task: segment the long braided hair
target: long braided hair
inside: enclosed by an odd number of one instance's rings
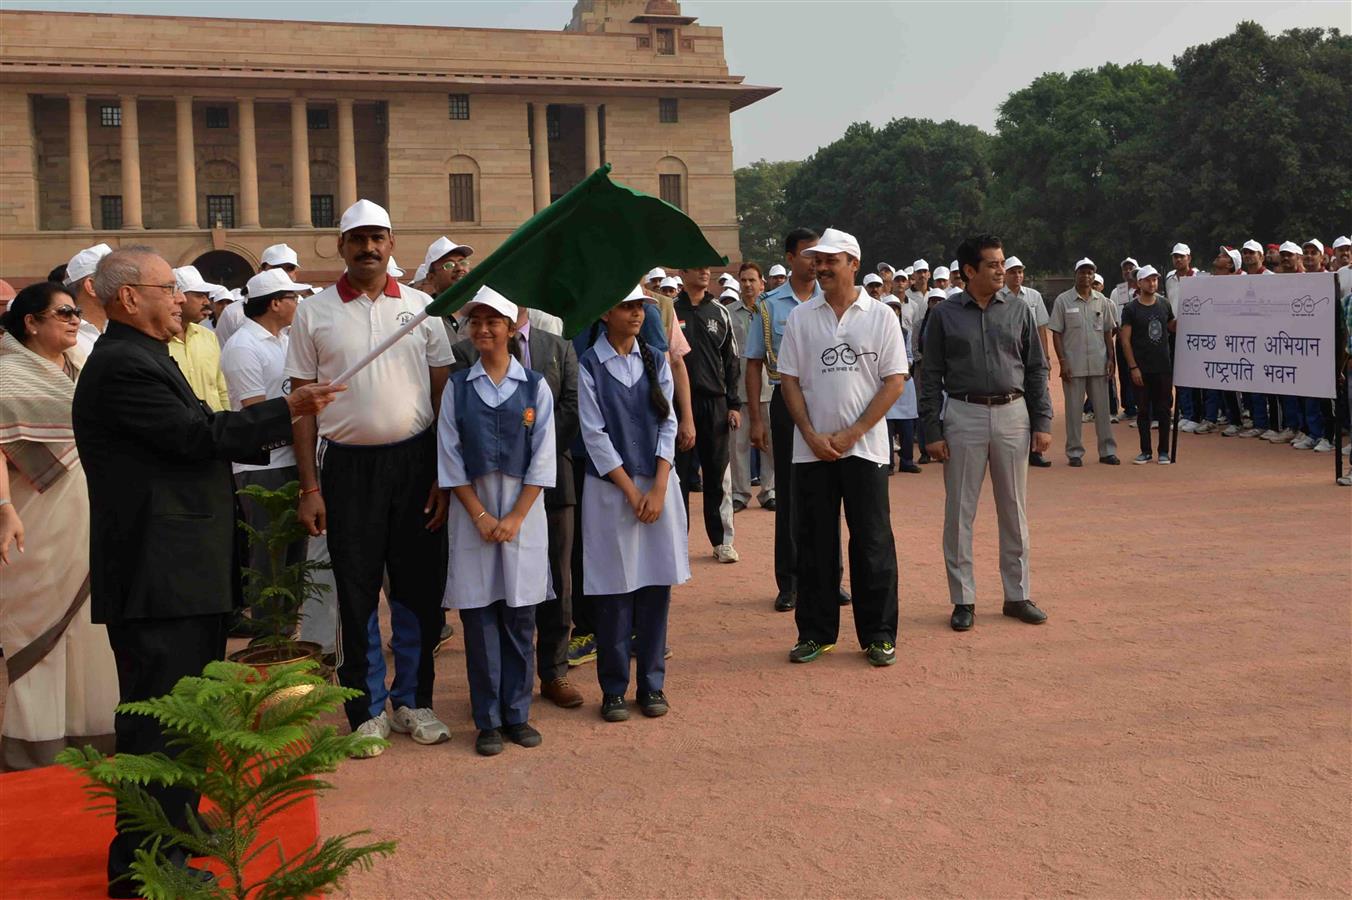
[[[641,336],[636,335],[635,339],[649,383],[649,398],[651,406],[660,419],[665,419],[670,413],[670,404],[662,391],[657,372],[657,360],[651,348],[642,340]],[[587,343],[588,347],[594,345],[603,323],[598,320],[590,326]]]

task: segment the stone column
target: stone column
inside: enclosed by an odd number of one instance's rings
[[[357,201],[357,186],[355,156],[355,145],[353,111],[353,100],[339,98],[337,102],[338,124],[338,208],[341,213]]]
[[[177,95],[175,99],[176,129],[176,162],[177,207],[178,227],[188,229],[198,229],[194,131],[192,115],[192,96]],[[214,224],[209,222],[208,228]]]
[[[547,103],[535,102],[531,104],[532,110],[532,169],[534,209],[537,213],[550,204],[551,199],[547,118]]]
[[[68,94],[69,110],[70,140],[69,156],[70,164],[69,182],[71,221],[71,230],[88,230],[92,228],[91,215],[90,182],[88,147],[87,104],[86,95],[82,93]]]
[[[305,97],[294,97],[291,101],[292,151],[292,227],[305,228],[312,227],[310,204],[310,185],[307,106]]]
[[[254,101],[252,96],[238,99],[239,166],[241,209],[240,226],[246,228],[259,228],[260,222],[257,170],[255,111]]]
[[[585,107],[585,174],[589,175],[602,166],[600,142],[599,113],[599,104],[589,102]]]
[[[139,131],[137,97],[133,95],[125,95],[120,98],[121,106],[121,177],[123,201],[122,229],[143,229],[140,162],[139,149]]]

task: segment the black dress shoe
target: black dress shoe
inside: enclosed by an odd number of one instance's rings
[[[774,610],[780,612],[791,611],[795,609],[796,605],[796,595],[790,591],[785,591],[779,593],[774,603]]]
[[[732,506],[734,513],[743,511],[747,508],[747,504],[745,502],[738,500],[733,502]]]
[[[923,465],[928,464],[932,462],[932,458],[928,454],[922,453],[918,459],[918,464]]]
[[[1003,614],[1029,624],[1043,624],[1047,619],[1047,615],[1030,600],[1029,601],[1005,602],[1002,609]]]
[[[955,631],[966,631],[971,629],[974,624],[974,605],[968,604],[955,604],[950,621],[951,628]]]
[[[912,474],[916,474],[922,471],[918,464],[908,462],[904,462],[899,467],[899,472]]]
[[[769,511],[775,511],[777,504],[776,498],[772,497],[762,502],[762,508]]]
[[[845,590],[841,589],[839,593],[839,605],[842,606],[850,605],[852,601],[851,595]]]
[[[1121,464],[1120,458],[1115,455],[1111,455],[1107,456],[1099,457],[1099,463],[1116,466]]]
[[[1078,468],[1083,466],[1083,460],[1080,458],[1071,458],[1068,463],[1070,467]]]
[[[1029,465],[1042,468],[1051,467],[1052,463],[1048,460],[1038,453],[1031,453],[1029,457]]]

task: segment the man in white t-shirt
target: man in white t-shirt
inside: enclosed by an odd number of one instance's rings
[[[272,270],[281,270],[290,280],[299,276],[299,262],[297,253],[287,244],[283,243],[266,247],[260,258],[260,272]],[[244,304],[235,302],[225,306],[219,313],[214,328],[219,343],[223,348],[246,319]]]
[[[93,289],[93,274],[100,259],[113,251],[106,243],[100,243],[75,253],[66,266],[65,287],[82,311],[76,346],[85,359],[91,353],[95,343],[102,335],[107,326],[108,319],[103,306]]]
[[[385,737],[392,728],[425,745],[449,739],[449,729],[432,713],[433,657],[441,629],[447,546],[443,531],[447,502],[436,483],[436,415],[453,356],[442,321],[429,317],[348,381],[344,404],[295,421],[295,452],[302,494],[298,514],[313,536],[327,532],[341,627],[339,682],[363,693],[344,705],[352,728],[362,734]],[[426,308],[431,297],[399,283],[385,271],[395,243],[388,212],[368,200],[359,200],[342,215],[337,247],[347,266],[338,282],[300,304],[290,334],[286,370],[294,389],[318,380],[333,380]],[[387,572],[395,675],[387,689],[376,612],[383,574]],[[323,441],[322,466],[316,467],[316,439]],[[387,716],[387,698],[394,712]]]
[[[793,309],[787,320],[777,363],[784,399],[796,427],[792,449],[796,489],[797,601],[795,613],[799,639],[790,653],[791,662],[806,663],[833,649],[838,636],[841,561],[839,522],[842,502],[848,527],[855,630],[869,662],[876,666],[894,665],[898,613],[896,552],[891,524],[888,485],[891,451],[884,415],[901,394],[909,371],[899,319],[887,305],[868,296],[855,282],[861,251],[854,236],[828,227],[816,245],[803,252],[813,257],[822,294]]]

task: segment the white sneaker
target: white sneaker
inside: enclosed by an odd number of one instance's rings
[[[399,707],[394,713],[390,726],[394,731],[404,734],[409,734],[416,743],[427,745],[438,744],[449,740],[451,735],[448,727],[438,719],[431,708],[419,708]]]
[[[1120,414],[1113,414],[1110,419],[1111,424],[1118,424],[1120,421]]]
[[[1341,486],[1352,486],[1352,474],[1340,476],[1336,479],[1336,483]]]
[[[1159,430],[1159,420],[1151,420],[1151,430]]]
[[[1261,437],[1264,432],[1260,432],[1259,428],[1253,427],[1249,427],[1244,430],[1239,432],[1238,436],[1242,438],[1248,438]]]
[[[379,715],[364,722],[355,729],[353,733],[365,737],[373,737],[387,740],[390,732],[390,723],[386,714],[383,710]],[[379,745],[372,745],[353,755],[353,758],[372,758],[382,754],[386,747]]]
[[[1216,421],[1215,425],[1227,425],[1231,424],[1226,414],[1220,412]]]
[[[1286,428],[1277,432],[1268,440],[1274,444],[1289,443],[1296,439],[1297,435],[1291,428]]]
[[[1246,414],[1242,418],[1242,427],[1245,429],[1250,429],[1254,427],[1254,422],[1250,415]]]
[[[1312,448],[1314,452],[1323,453],[1332,452],[1334,449],[1333,445],[1326,439],[1321,438],[1318,442],[1314,444]]]
[[[1270,442],[1275,440],[1279,432],[1269,428],[1259,435],[1259,439]]]
[[[1133,418],[1129,420],[1129,427],[1134,428],[1138,427],[1137,419]]]
[[[1314,440],[1308,436],[1302,436],[1301,438],[1293,442],[1291,446],[1295,449],[1300,450],[1311,450],[1315,445]]]
[[[1198,423],[1188,419],[1183,419],[1179,421],[1178,430],[1185,433],[1192,433],[1196,431],[1198,427]]]
[[[714,557],[721,563],[729,564],[738,562],[741,558],[732,544],[723,544],[715,547],[713,551]]]
[[[1082,422],[1085,423],[1092,422],[1095,420],[1093,412],[1082,413]]]
[[[1197,434],[1208,434],[1217,430],[1215,424],[1209,421],[1203,420],[1202,422],[1197,424],[1193,430]]]
[[[1341,453],[1344,455],[1352,456],[1352,444],[1348,444],[1342,448]]]
[[[1222,436],[1231,437],[1239,435],[1241,432],[1240,428],[1236,425],[1230,424],[1225,427],[1221,432]]]

